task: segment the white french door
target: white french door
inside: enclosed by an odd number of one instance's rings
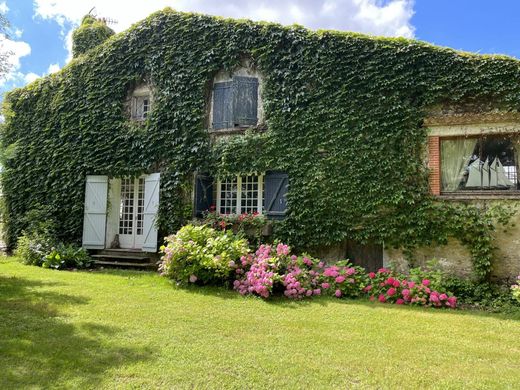
[[[142,249],[144,240],[144,228],[143,224],[144,220],[145,182],[145,177],[137,178],[121,178],[121,185],[119,215],[119,237],[120,247],[126,249]]]

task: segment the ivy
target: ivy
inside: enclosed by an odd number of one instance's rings
[[[518,60],[497,56],[478,56],[401,38],[378,38],[350,33],[324,31],[314,32],[301,28],[180,13],[165,9],[105,41],[106,37],[88,33],[76,52],[82,53],[61,71],[8,94],[5,101],[6,124],[1,133],[5,161],[2,182],[5,199],[7,239],[10,246],[25,227],[24,215],[44,204],[62,240],[79,241],[82,229],[85,175],[106,174],[113,177],[161,171],[161,200],[158,225],[163,234],[172,233],[191,216],[191,189],[194,171],[203,170],[221,176],[277,169],[286,170],[290,177],[289,208],[286,219],[276,229],[280,237],[300,249],[336,243],[348,238],[411,247],[443,241],[453,235],[470,248],[478,277],[488,276],[493,255],[493,231],[497,216],[484,217],[479,206],[439,202],[428,195],[427,172],[423,163],[427,133],[423,123],[428,108],[435,106],[469,106],[515,113],[520,106],[520,69]],[[263,75],[263,98],[267,129],[254,129],[247,134],[211,145],[206,127],[207,117],[208,86],[218,70],[236,68],[246,55]],[[153,111],[142,126],[131,125],[123,105],[133,85],[148,79],[154,92]],[[74,35],[79,45],[81,32]]]
[[[73,56],[76,57],[99,45],[116,33],[102,20],[99,20],[90,15],[86,15],[82,20],[80,27],[73,32],[72,39],[73,43],[72,48]]]

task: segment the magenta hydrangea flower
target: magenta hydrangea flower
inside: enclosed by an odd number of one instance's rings
[[[335,292],[335,296],[339,298],[339,296],[340,298],[342,294],[341,290],[337,289]]]
[[[391,296],[395,295],[396,291],[393,287],[391,288],[389,288],[387,292],[388,297],[389,296]]]
[[[335,280],[336,283],[341,283],[345,281],[345,277],[340,275],[341,276],[336,277]]]
[[[368,275],[370,279],[371,279],[375,278],[376,274],[374,272],[370,272]]]
[[[429,286],[430,284],[430,280],[426,279],[425,278],[422,282],[423,285],[425,286]]]

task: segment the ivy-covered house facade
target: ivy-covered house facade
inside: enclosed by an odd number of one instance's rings
[[[21,232],[37,223],[51,220],[59,239],[80,242],[88,249],[119,248],[155,252],[163,237],[212,207],[222,214],[262,213],[273,222],[275,237],[326,258],[347,258],[373,269],[393,261],[403,267],[424,263],[433,256],[454,273],[483,278],[508,278],[520,272],[520,231],[506,223],[516,220],[515,210],[520,194],[518,171],[520,147],[520,61],[508,57],[470,55],[416,41],[327,31],[315,32],[300,28],[179,13],[168,9],[154,14],[123,33],[114,35],[92,21],[78,29],[76,58],[61,71],[8,94],[4,108],[6,123],[2,133],[5,167],[2,177],[8,245],[13,246]]]

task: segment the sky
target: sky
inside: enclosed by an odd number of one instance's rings
[[[92,8],[95,15],[114,19],[118,23],[111,26],[117,32],[122,31],[155,11],[169,6],[177,10],[196,12],[239,18],[270,21],[286,24],[296,23],[312,29],[330,29],[360,32],[373,35],[398,36],[417,39],[462,50],[485,54],[504,54],[520,58],[520,0],[0,0],[0,13],[5,14],[11,24],[9,37],[0,37],[0,48],[15,53],[11,58],[12,71],[0,81],[0,98],[7,91],[24,85],[48,74],[58,71],[71,60],[71,32]]]

